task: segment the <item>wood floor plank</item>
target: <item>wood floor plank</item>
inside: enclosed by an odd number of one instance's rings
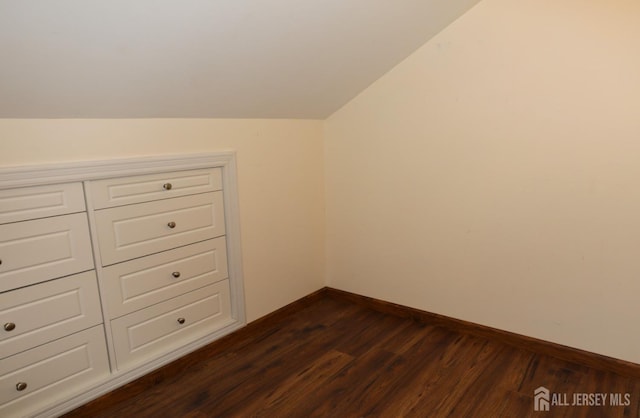
[[[331,417],[360,415],[360,413],[348,414],[345,410],[345,406],[356,403],[359,408],[363,397],[367,397],[365,392],[375,389],[375,382],[381,371],[390,368],[398,360],[398,356],[388,351],[376,348],[368,351],[348,365],[332,380],[331,384],[320,388],[314,392],[308,394],[303,404],[291,405],[286,416],[305,417]]]
[[[420,374],[415,377],[413,381],[408,382],[407,388],[402,399],[392,404],[388,404],[381,412],[381,416],[391,416],[396,415],[405,417],[434,416],[445,413],[475,379],[495,354],[495,347],[491,347],[488,341],[474,337],[458,335],[432,362],[429,366],[422,369]]]
[[[359,313],[353,318],[348,321],[342,321],[336,324],[332,329],[332,333],[341,336],[334,341],[334,346],[336,350],[352,355],[357,356],[361,355],[367,351],[373,346],[384,346],[396,336],[408,323],[399,318],[379,313],[374,311],[366,310]]]
[[[370,309],[345,299],[336,299],[318,294],[280,315],[273,315],[127,385],[67,414],[66,418],[77,417],[191,417],[315,417],[459,417],[500,418],[505,417],[640,418],[640,379],[581,365],[438,324],[431,324]],[[533,391],[541,385],[557,393],[597,392],[631,394],[630,405],[598,407],[554,407],[548,412],[533,412]]]
[[[452,416],[474,416],[477,410],[485,411],[486,416],[496,417],[504,416],[503,401],[509,390],[518,385],[526,372],[528,362],[533,354],[507,346],[501,346],[495,357],[494,361],[490,362],[474,383],[468,387],[460,399],[456,401],[448,414]]]
[[[238,411],[239,415],[246,416],[268,417],[277,416],[286,416],[292,405],[306,403],[309,394],[326,385],[346,366],[354,360],[352,356],[337,351],[331,350],[312,363],[273,388],[271,392],[252,398]]]
[[[439,396],[424,399],[416,405],[415,412],[412,416],[423,416],[425,410],[436,416],[456,416],[455,409],[462,402],[470,402],[466,397],[473,387],[480,387],[478,380],[494,362],[498,361],[501,348],[487,341],[477,340],[471,341],[471,347],[467,348],[460,352],[460,356],[455,367],[450,367],[446,373],[442,372],[433,380],[428,380],[430,387],[438,389]],[[470,355],[468,349],[473,349],[474,354]]]
[[[407,366],[401,373],[396,373],[385,394],[376,399],[372,399],[363,412],[365,416],[383,416],[389,413],[390,405],[395,413],[407,408],[414,400],[422,395],[424,389],[423,384],[425,377],[436,375],[440,366],[438,359],[443,358],[450,345],[459,335],[438,327],[429,326],[420,328],[421,333],[414,329],[411,337],[396,353],[405,358]]]
[[[516,391],[508,390],[500,400],[501,409],[500,407],[498,407],[499,411],[496,415],[488,415],[486,416],[517,418],[527,418],[536,416],[542,418],[542,417],[547,418],[546,416],[547,412],[534,412],[533,405],[533,395],[526,395]],[[479,412],[484,413],[484,410],[478,409]]]

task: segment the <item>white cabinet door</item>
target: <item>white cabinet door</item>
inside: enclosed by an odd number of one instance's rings
[[[215,191],[222,190],[222,177],[220,168],[206,169],[175,172],[99,180],[89,182],[94,208],[98,209],[136,203]]]
[[[87,270],[93,269],[93,260],[86,213],[79,213],[70,215],[0,225],[0,292]]]
[[[18,417],[29,411],[34,411],[60,399],[86,391],[92,383],[96,383],[108,377],[109,366],[103,327],[97,326],[89,329],[15,355],[0,361],[0,417]]]
[[[111,321],[115,351],[118,369],[125,368],[135,363],[151,359],[206,335],[231,323],[229,284],[228,280],[216,283]]]
[[[106,267],[103,271],[103,287],[110,317],[115,318],[205,286],[227,278],[226,241],[224,236],[209,240],[153,255]]]
[[[95,270],[75,275],[0,294],[0,343],[0,359],[64,336],[102,323],[102,317],[96,279]]]
[[[222,192],[215,192],[100,210],[95,213],[96,224],[101,258],[104,266],[170,249],[223,235],[225,231],[223,199]]]
[[[81,212],[85,210],[85,204],[83,188],[81,182],[30,187],[0,190],[0,224],[72,213]]]

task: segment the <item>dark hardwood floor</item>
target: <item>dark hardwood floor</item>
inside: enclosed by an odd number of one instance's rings
[[[69,413],[66,417],[310,417],[538,417],[640,417],[640,379],[591,368],[489,339],[376,311],[325,293],[305,299],[289,311],[251,325],[244,329]],[[630,405],[624,406],[597,406],[551,406],[550,412],[534,412],[533,393],[541,385],[556,393],[566,394],[570,404],[574,393],[630,394]]]

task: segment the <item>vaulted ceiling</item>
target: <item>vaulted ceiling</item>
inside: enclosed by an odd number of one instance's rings
[[[0,0],[0,118],[133,118],[200,117],[233,118],[298,118],[323,119],[335,111],[480,0],[55,0]]]

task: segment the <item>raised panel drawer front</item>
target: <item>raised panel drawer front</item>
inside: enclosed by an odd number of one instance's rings
[[[217,191],[222,189],[222,177],[220,168],[195,170],[156,174],[91,181],[91,194],[94,208],[98,209],[180,196]]]
[[[99,297],[95,272],[91,271],[0,294],[0,343],[0,358],[6,357],[47,342],[96,325],[102,322]]]
[[[0,361],[0,417],[14,417],[23,416],[36,411],[58,400],[87,390],[92,383],[97,383],[108,376],[109,370],[103,327],[97,326],[92,328],[15,355]]]
[[[167,301],[116,319],[111,322],[117,364],[119,369],[125,368],[135,363],[150,359],[186,344],[196,339],[204,336],[231,323],[229,285],[228,280],[224,280]]]
[[[84,194],[82,184],[78,183],[71,183],[30,187],[0,190],[0,224],[80,212],[85,211]]]
[[[86,213],[79,213],[70,215],[0,225],[0,292],[75,273],[93,269],[93,260]]]
[[[101,258],[103,266],[163,251],[223,235],[225,231],[222,191],[215,192],[107,209],[96,211],[95,216]]]
[[[103,288],[105,290],[110,318],[115,318],[225,279],[228,277],[226,243],[225,236],[201,242],[161,253],[106,267],[103,271]]]

